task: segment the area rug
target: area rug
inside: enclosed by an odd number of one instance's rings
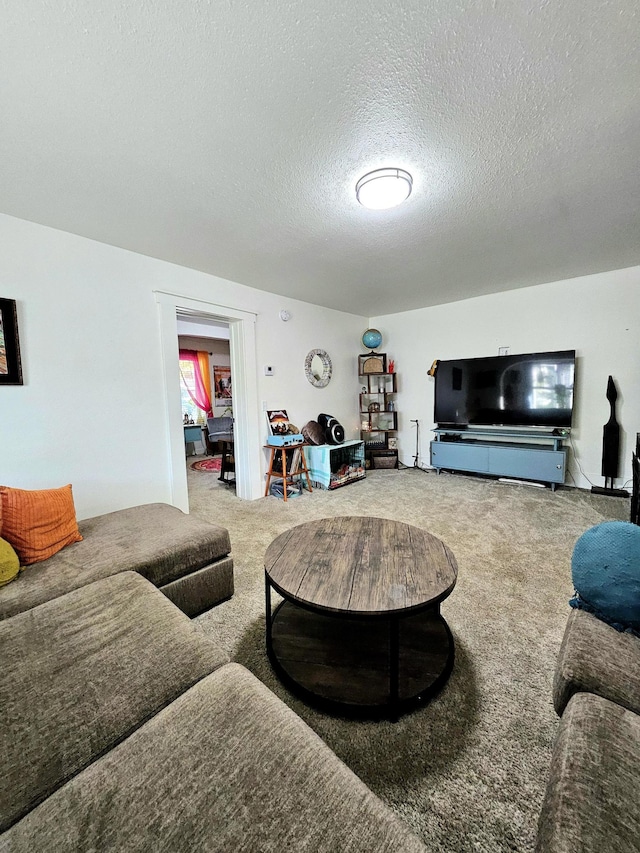
[[[214,457],[200,460],[193,462],[190,466],[192,470],[219,473],[221,470],[221,457]]]
[[[629,501],[568,488],[542,489],[472,477],[408,470],[369,470],[365,479],[333,491],[315,490],[287,503],[273,496],[247,502],[208,478],[189,472],[190,507],[194,516],[223,523],[230,533],[234,561],[235,595],[193,622],[235,661],[241,662],[297,712],[358,776],[417,833],[432,853],[532,853],[558,720],[551,701],[553,672],[572,597],[571,556],[576,539],[589,527],[608,519],[628,520]],[[440,694],[424,706],[395,723],[352,720],[324,713],[303,703],[276,678],[265,651],[264,553],[279,533],[305,521],[341,515],[366,515],[408,522],[438,536],[454,551],[459,567],[457,586],[441,607],[456,641],[454,672]]]

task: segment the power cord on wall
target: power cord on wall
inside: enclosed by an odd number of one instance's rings
[[[580,461],[571,435],[569,432],[569,440],[571,447],[573,451],[574,458],[579,470],[582,475],[593,488],[594,484],[590,480],[586,475],[581,466]],[[569,470],[568,474],[570,474],[574,482],[577,486],[575,479]]]
[[[433,473],[433,468],[424,468],[419,463],[419,421],[416,419],[411,419],[411,423],[416,424],[416,451],[413,458],[413,463],[411,466],[404,463],[398,459],[398,470],[418,470],[427,473]]]
[[[411,419],[411,423],[416,425],[416,451],[413,458],[413,465],[409,466],[399,461],[398,467],[405,470],[418,470],[427,473],[432,473],[434,469],[422,467],[419,463],[419,419]]]
[[[571,435],[569,433],[569,439],[571,447],[573,451],[574,458],[579,469],[582,475],[593,488],[595,484],[591,482],[584,472],[581,466]],[[632,483],[632,479],[628,479],[622,486],[621,489],[625,489],[628,485]],[[578,487],[575,479],[569,469],[567,472],[571,477],[576,487]]]

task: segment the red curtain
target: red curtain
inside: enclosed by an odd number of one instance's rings
[[[207,417],[212,416],[212,410],[210,394],[207,390],[201,369],[201,364],[197,351],[179,349],[179,361],[187,361],[191,363],[193,367],[194,383],[193,389],[185,378],[181,369],[181,377],[190,396],[195,405],[206,413]]]

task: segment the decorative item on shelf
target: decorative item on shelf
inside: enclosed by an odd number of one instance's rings
[[[345,432],[343,426],[339,423],[335,417],[325,413],[319,413],[317,420],[325,434],[325,443],[332,445],[339,445],[343,443],[345,439]]]
[[[395,361],[392,359],[389,360],[388,368],[388,372],[390,373],[394,373],[395,371]]]
[[[370,357],[364,364],[364,368],[366,373],[381,373],[384,371],[384,367],[382,359],[378,357]]]
[[[376,402],[371,402],[368,407],[368,412],[372,413],[376,412],[374,413],[380,412],[380,403]]]
[[[386,353],[372,353],[359,356],[358,367],[360,375],[380,374],[386,372]]]
[[[398,464],[397,455],[394,453],[390,455],[377,454],[372,457],[373,467],[376,469],[380,468],[385,469],[396,469]]]
[[[268,410],[266,414],[270,434],[267,439],[267,444],[273,446],[286,446],[298,444],[304,442],[304,437],[296,426],[289,421],[286,410]]]
[[[398,448],[398,441],[397,437],[389,437],[388,444],[389,449],[392,450],[397,450]]]
[[[395,404],[393,400],[389,400],[387,406],[387,411],[390,412],[394,412],[395,410]]]
[[[362,342],[364,346],[372,351],[381,345],[382,341],[382,335],[380,331],[376,329],[370,328],[365,331],[362,336]]]
[[[268,410],[266,414],[270,435],[285,435],[289,433],[289,422],[288,415],[286,410]]]
[[[429,376],[434,377],[436,373],[438,364],[438,359],[435,359],[427,373],[428,373]]]
[[[325,444],[324,435],[324,430],[316,420],[309,420],[302,428],[301,432],[304,438],[307,443],[314,446]]]

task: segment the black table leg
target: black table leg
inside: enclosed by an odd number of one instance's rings
[[[266,629],[266,646],[269,653],[271,655],[272,645],[272,624],[271,601],[271,586],[268,577],[265,572],[265,607]]]
[[[390,695],[390,718],[392,722],[398,722],[399,714],[399,618],[391,618],[389,622],[389,663]]]

